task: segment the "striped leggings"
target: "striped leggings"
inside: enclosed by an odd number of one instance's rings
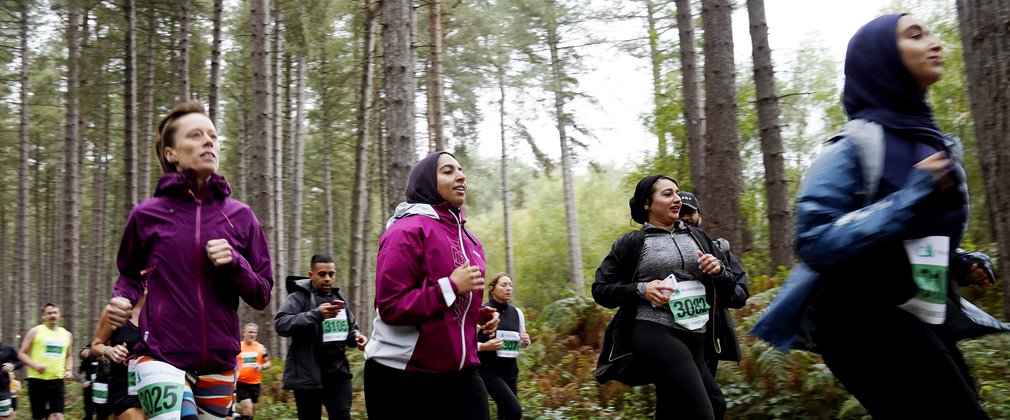
[[[138,395],[145,414],[149,420],[206,420],[226,418],[233,403],[233,395],[235,391],[236,374],[235,370],[211,374],[183,371],[168,364],[146,356],[141,356],[136,363],[136,376]]]

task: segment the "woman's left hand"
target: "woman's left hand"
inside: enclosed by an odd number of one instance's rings
[[[528,333],[524,332],[520,332],[520,342],[522,347],[528,347],[531,343],[531,339]]]
[[[220,266],[230,264],[233,259],[232,248],[226,239],[215,239],[207,241],[206,246],[207,254],[209,258],[215,266]]]
[[[711,254],[706,254],[699,250],[698,252],[699,260],[699,266],[702,271],[707,274],[712,276],[720,274],[722,271],[722,263],[716,257]]]

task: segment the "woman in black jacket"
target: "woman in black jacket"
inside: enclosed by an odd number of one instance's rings
[[[656,383],[656,419],[720,419],[725,413],[725,402],[722,392],[706,366],[704,356],[705,340],[715,340],[726,321],[720,318],[720,295],[728,297],[734,284],[732,275],[718,255],[722,255],[703,231],[689,226],[679,220],[681,201],[676,181],[664,175],[653,175],[640,180],[629,203],[632,219],[644,225],[642,229],[625,234],[615,242],[610,253],[598,268],[592,290],[594,299],[605,308],[621,307],[609,327],[597,372],[597,378],[603,382],[614,379],[633,385]]]

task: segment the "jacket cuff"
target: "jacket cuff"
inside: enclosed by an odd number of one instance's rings
[[[447,307],[452,306],[456,298],[456,289],[454,284],[450,281],[448,277],[443,277],[438,280],[438,284],[440,288],[442,295]]]

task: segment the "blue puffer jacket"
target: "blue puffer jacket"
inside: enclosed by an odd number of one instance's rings
[[[808,171],[798,199],[796,251],[803,263],[794,268],[776,299],[750,332],[786,352],[789,348],[817,349],[812,332],[814,303],[829,283],[833,283],[831,300],[850,299],[869,306],[900,304],[916,293],[908,262],[901,244],[902,240],[937,234],[952,237],[951,249],[955,249],[964,233],[966,212],[967,193],[959,140],[950,137],[942,144],[924,145],[894,137],[887,138],[878,124],[853,119],[824,150]],[[964,314],[971,323],[989,328],[986,332],[1006,330],[1006,326],[958,296],[954,282],[949,282],[948,321],[944,324],[952,330],[966,328]],[[934,181],[930,173],[912,167],[914,163],[936,150],[945,151],[954,161],[958,185],[943,192],[934,192]],[[951,259],[950,274],[966,273],[965,264],[979,263],[986,268],[992,267],[987,257],[978,253],[959,253]],[[951,333],[957,338],[980,335],[979,330],[969,333],[962,331]]]

